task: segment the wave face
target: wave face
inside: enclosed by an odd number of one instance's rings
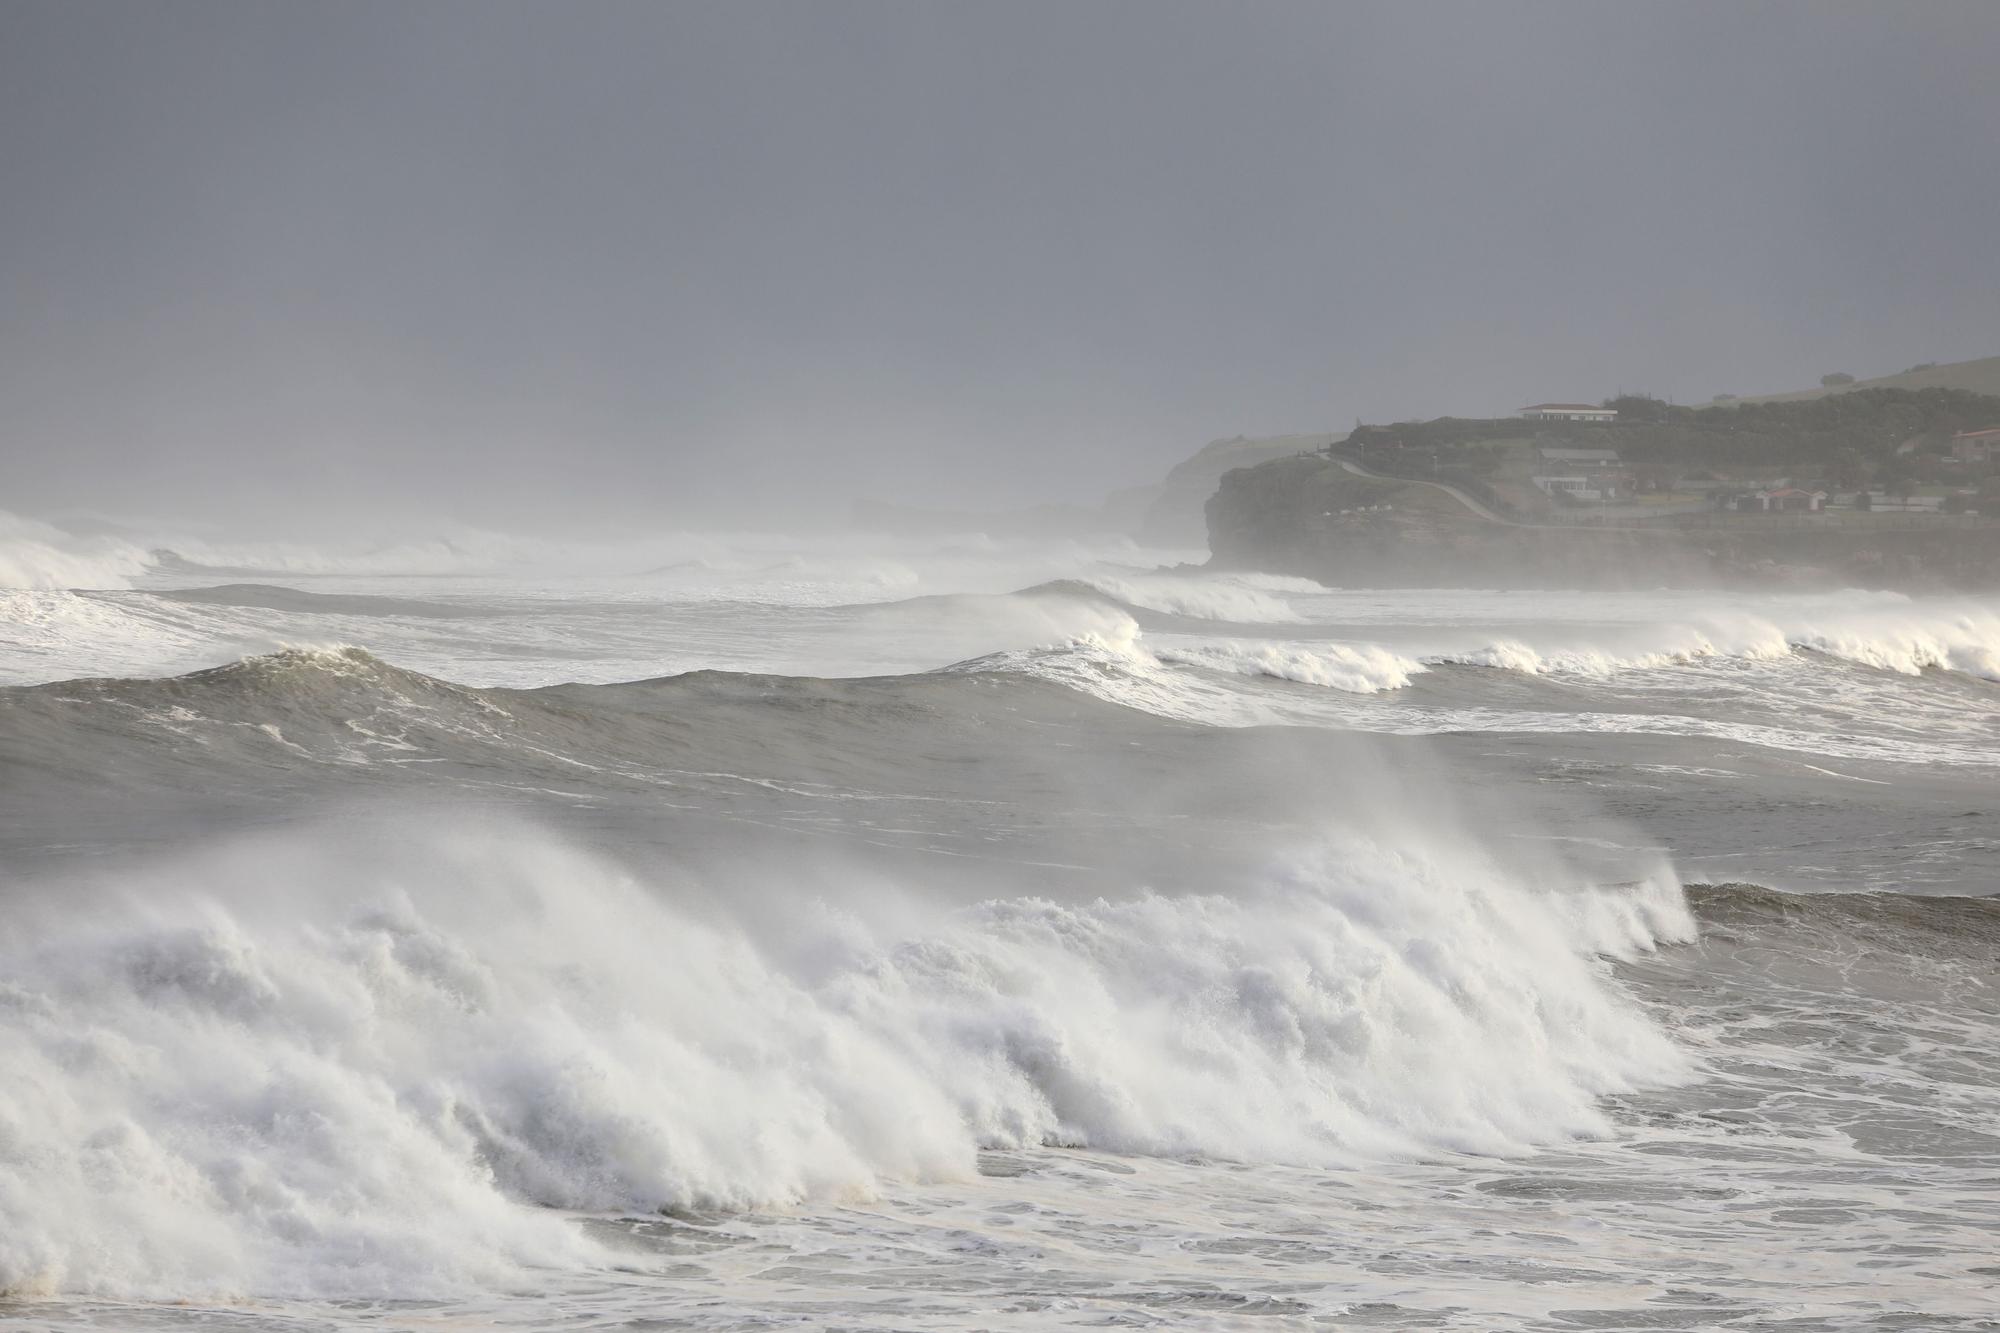
[[[991,901],[914,920],[865,890],[784,914],[782,929],[744,910],[705,919],[607,861],[551,841],[482,831],[401,840],[372,855],[333,835],[261,840],[151,868],[107,890],[67,883],[9,914],[0,943],[1,1122],[14,1169],[0,1177],[0,1289],[117,1295],[423,1293],[518,1279],[520,1268],[604,1260],[561,1215],[520,1206],[601,1211],[756,1207],[869,1197],[887,1182],[970,1178],[977,1149],[1063,1143],[1131,1153],[1334,1164],[1459,1152],[1500,1153],[1609,1129],[1596,1097],[1685,1078],[1690,1067],[1661,1032],[1614,992],[1588,954],[1645,950],[1693,931],[1678,889],[1665,879],[1583,899],[1534,891],[1476,856],[1337,839],[1275,861],[1257,895]]]

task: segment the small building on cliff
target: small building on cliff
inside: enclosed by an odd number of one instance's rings
[[[1620,499],[1618,478],[1603,475],[1595,476],[1574,475],[1567,476],[1535,475],[1530,479],[1536,487],[1553,499],[1567,499],[1573,501],[1602,502]]]
[[[1738,492],[1720,498],[1721,507],[1731,512],[1806,513],[1822,513],[1828,496],[1826,492],[1789,486],[1779,486],[1751,491]]]
[[[1528,420],[1612,423],[1616,421],[1618,415],[1617,410],[1589,404],[1571,403],[1542,403],[1519,409],[1519,416]]]

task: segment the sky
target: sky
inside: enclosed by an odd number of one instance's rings
[[[0,0],[0,510],[185,514],[248,524],[402,514],[502,525],[786,520],[842,512],[854,497],[971,507],[1078,498],[1150,480],[1206,441],[1643,391],[1693,402],[2000,352],[2000,3],[1755,2],[993,3],[607,3]]]

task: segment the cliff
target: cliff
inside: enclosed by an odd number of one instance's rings
[[[1170,547],[1202,545],[1206,533],[1205,504],[1216,491],[1222,477],[1233,470],[1324,448],[1338,436],[1319,434],[1254,438],[1244,437],[1213,441],[1166,473],[1133,532],[1144,544]]]

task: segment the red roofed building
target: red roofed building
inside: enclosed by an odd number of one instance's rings
[[[2000,453],[2000,428],[1957,433],[1951,441],[1951,456],[1956,461],[1964,463],[1985,463]]]

